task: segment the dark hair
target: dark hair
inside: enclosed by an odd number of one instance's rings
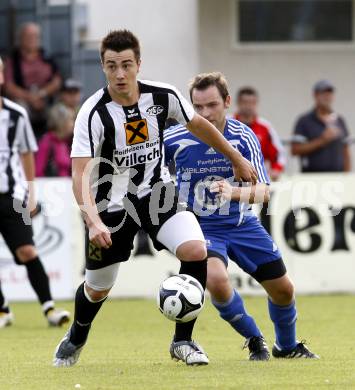
[[[103,63],[104,58],[104,54],[106,50],[112,50],[118,52],[120,52],[128,49],[132,49],[136,58],[137,62],[140,60],[140,44],[138,38],[130,31],[125,29],[123,30],[117,30],[111,31],[108,35],[104,37],[101,43],[100,52],[101,59]]]
[[[248,86],[247,87],[243,87],[238,90],[237,95],[237,100],[241,98],[242,95],[246,95],[258,97],[258,93],[256,89],[252,87]]]
[[[189,87],[190,98],[192,102],[192,93],[194,89],[200,90],[204,90],[211,86],[216,86],[224,102],[229,95],[228,89],[228,85],[225,77],[222,73],[218,72],[212,72],[210,73],[203,73],[198,75],[190,82]]]

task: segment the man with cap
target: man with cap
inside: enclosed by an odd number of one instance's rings
[[[82,84],[78,81],[74,79],[70,78],[64,81],[60,95],[59,102],[65,106],[72,111],[75,117],[79,109],[81,101],[81,96]]]
[[[301,168],[302,172],[342,172],[351,171],[351,164],[349,142],[349,133],[347,127],[343,118],[334,111],[333,107],[335,87],[329,80],[320,80],[314,85],[313,90],[315,106],[310,112],[303,115],[296,122],[291,150],[292,154],[300,156],[301,160]]]

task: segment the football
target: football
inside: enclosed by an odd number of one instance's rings
[[[157,298],[157,303],[160,311],[169,319],[176,322],[188,322],[196,318],[202,309],[204,304],[205,297],[203,288],[199,281],[187,274],[178,274],[180,275],[175,275],[168,278],[163,281],[160,286]]]

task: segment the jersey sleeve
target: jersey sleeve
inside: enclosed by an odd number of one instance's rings
[[[260,144],[258,139],[254,132],[249,128],[245,126],[243,129],[243,139],[241,152],[244,157],[252,163],[257,172],[258,178],[258,182],[261,183],[270,184],[270,182],[264,162],[264,158],[262,153]]]
[[[19,120],[17,132],[19,153],[37,152],[38,148],[37,144],[29,118],[26,112],[19,118]]]
[[[97,112],[88,111],[84,105],[80,110],[76,119],[74,127],[74,134],[71,153],[71,157],[94,157],[101,138],[103,133],[103,127],[101,121]]]
[[[177,89],[173,89],[171,93],[169,93],[169,117],[177,120],[180,124],[185,125],[192,120],[195,114],[194,110],[192,106],[182,95]]]

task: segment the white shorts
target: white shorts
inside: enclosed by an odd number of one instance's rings
[[[200,241],[205,242],[204,236],[200,226],[196,218],[192,212],[188,211],[183,211],[176,214],[167,220],[161,227],[157,235],[157,240],[163,244],[169,251],[176,255],[177,248],[182,244],[189,241]]]

